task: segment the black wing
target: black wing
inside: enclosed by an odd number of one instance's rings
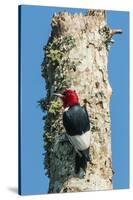
[[[77,135],[81,135],[82,133],[90,130],[90,122],[88,114],[85,108],[80,106],[81,105],[76,105],[71,107],[70,107],[68,111],[64,112],[63,117],[63,124],[68,134],[72,136]]]

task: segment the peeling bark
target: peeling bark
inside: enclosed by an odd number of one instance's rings
[[[99,10],[90,10],[84,17],[81,13],[72,15],[66,12],[59,13],[53,16],[51,25],[52,29],[51,36],[45,48],[45,56],[42,65],[42,75],[45,79],[46,82],[47,96],[44,100],[40,101],[41,106],[44,111],[47,111],[47,116],[45,117],[44,140],[44,147],[46,151],[45,156],[45,167],[47,170],[47,174],[50,180],[49,187],[49,193],[64,192],[70,192],[87,191],[112,189],[112,163],[111,140],[110,115],[110,111],[109,107],[112,90],[108,78],[108,71],[107,67],[108,51],[110,43],[112,43],[112,36],[117,33],[121,33],[121,30],[113,30],[107,26],[105,11]],[[74,173],[75,159],[75,152],[71,144],[67,142],[63,144],[59,142],[61,137],[63,137],[65,131],[62,122],[62,115],[63,109],[60,101],[56,97],[52,96],[52,92],[60,92],[65,88],[72,88],[76,90],[80,99],[81,105],[87,104],[86,105],[90,118],[91,126],[91,137],[90,156],[93,163],[88,163],[86,175],[83,176],[82,170],[78,176]]]

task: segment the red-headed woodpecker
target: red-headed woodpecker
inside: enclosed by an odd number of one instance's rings
[[[76,174],[79,173],[81,167],[84,171],[86,171],[87,163],[87,161],[90,161],[89,155],[90,137],[90,122],[89,117],[87,111],[85,107],[81,107],[80,105],[78,96],[75,90],[69,89],[65,89],[63,93],[61,94],[55,93],[53,94],[59,97],[60,97],[63,103],[64,110],[63,117],[63,124],[66,130],[67,134],[66,134],[70,142],[74,147],[77,153],[76,152],[75,165],[75,172]]]

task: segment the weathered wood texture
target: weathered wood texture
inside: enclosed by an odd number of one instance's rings
[[[111,38],[113,34],[122,32],[119,30],[112,30],[107,26],[106,21],[105,11],[99,10],[91,10],[86,15],[78,14],[72,15],[66,12],[55,14],[52,19],[52,29],[51,36],[45,48],[44,47],[45,53],[44,60],[42,64],[42,76],[45,78],[47,91],[47,96],[45,100],[40,101],[43,110],[47,110],[47,115],[45,119],[44,137],[45,159],[44,164],[50,181],[49,186],[49,193],[87,191],[112,189],[112,163],[111,140],[110,115],[110,111],[109,107],[112,90],[109,83],[107,66],[108,62],[108,51],[109,45],[112,41]],[[91,142],[90,153],[92,164],[88,163],[87,170],[85,177],[82,176],[82,171],[78,176],[74,173],[75,157],[75,152],[71,144],[67,142],[62,145],[59,141],[65,131],[62,122],[62,115],[63,109],[60,100],[52,96],[52,92],[60,92],[65,88],[74,88],[77,92],[80,99],[81,105],[86,104],[91,123]]]

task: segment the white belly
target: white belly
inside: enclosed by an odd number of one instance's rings
[[[82,151],[83,150],[87,149],[90,145],[90,135],[91,135],[90,131],[87,132],[81,135],[71,136],[67,134],[67,136],[71,144],[77,149]]]

